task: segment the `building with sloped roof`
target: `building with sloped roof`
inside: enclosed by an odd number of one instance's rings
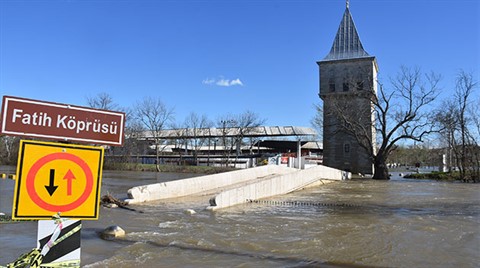
[[[330,51],[323,59],[317,62],[319,67],[320,77],[319,95],[323,102],[324,115],[323,138],[323,164],[327,166],[356,173],[373,174],[373,166],[370,156],[375,147],[375,122],[372,99],[377,93],[377,77],[378,67],[375,57],[368,54],[364,48],[360,39],[350,11],[349,2],[348,2]],[[369,146],[365,146],[366,142],[358,143],[359,139],[363,141],[368,140],[372,141]],[[352,133],[346,130],[347,128],[359,130]]]

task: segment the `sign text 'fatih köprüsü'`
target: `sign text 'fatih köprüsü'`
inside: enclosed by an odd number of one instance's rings
[[[0,134],[44,138],[59,140],[73,141],[120,146],[123,144],[123,134],[125,118],[124,113],[56,103],[28,99],[8,96],[3,96],[2,119]]]

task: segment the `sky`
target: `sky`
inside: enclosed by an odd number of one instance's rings
[[[0,95],[4,95],[85,106],[88,98],[103,93],[109,94],[117,104],[123,107],[132,107],[145,98],[158,98],[168,107],[174,109],[175,121],[181,124],[191,112],[207,116],[212,122],[223,116],[253,111],[266,121],[265,125],[294,126],[310,127],[315,113],[314,105],[319,103],[319,72],[317,62],[323,59],[329,52],[346,6],[344,0],[96,0],[0,0]],[[454,90],[455,78],[460,69],[473,73],[476,80],[480,80],[480,0],[350,0],[350,9],[365,51],[377,58],[380,80],[386,82],[398,72],[401,66],[418,67],[427,72],[433,71],[442,75],[442,98],[446,98]]]

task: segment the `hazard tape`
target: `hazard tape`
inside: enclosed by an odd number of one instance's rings
[[[7,266],[0,266],[0,267],[5,268],[16,268],[25,267],[36,268],[40,267],[43,257],[40,253],[40,250],[35,248],[36,249],[33,249],[29,252],[21,255],[18,259],[11,263],[7,264]]]
[[[22,268],[26,267],[35,268],[47,268],[68,267],[80,267],[80,260],[75,260],[58,262],[52,263],[42,264],[43,259],[43,255],[40,253],[39,249],[33,249],[28,253],[26,253],[20,256],[15,262],[11,263],[6,266],[0,266],[0,268]]]
[[[0,177],[3,179],[10,179],[15,180],[15,174],[6,174],[2,173],[1,175],[0,173]]]
[[[0,268],[22,268],[27,266],[31,268],[54,267],[80,267],[80,260],[76,260],[60,262],[56,262],[52,263],[42,264],[43,258],[44,257],[41,253],[40,249],[35,248],[29,252],[21,255],[18,259],[11,263],[7,264],[7,266],[0,266]],[[77,232],[81,230],[81,224],[80,224],[67,233],[61,237],[55,240],[51,247],[56,245],[71,236]]]
[[[41,264],[40,266],[41,268],[45,268],[68,267],[80,267],[80,260],[70,260],[72,261],[54,262],[55,263]]]
[[[53,244],[52,243],[52,247],[56,245],[69,237],[81,229],[82,224],[80,224],[65,234],[61,237],[55,240]]]

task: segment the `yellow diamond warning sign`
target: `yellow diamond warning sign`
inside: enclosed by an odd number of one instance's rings
[[[100,147],[22,140],[20,144],[14,199],[12,218],[17,219],[49,219],[59,211],[64,218],[86,219],[98,219],[99,201],[103,161],[103,148]]]

